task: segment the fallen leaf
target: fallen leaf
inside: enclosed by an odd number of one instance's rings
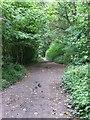
[[[23,110],[24,111],[26,111],[25,107]]]
[[[61,102],[57,103],[60,104],[61,104]]]
[[[51,114],[57,114],[55,112]]]
[[[53,112],[57,111],[55,110],[57,109],[53,109]]]
[[[37,115],[39,113],[35,112],[34,115]]]
[[[53,88],[55,88],[54,86]]]
[[[73,106],[69,105],[68,104],[67,108],[71,108]]]
[[[64,100],[64,103],[68,103],[68,100]]]
[[[25,76],[25,78],[27,77],[29,76]]]
[[[63,113],[67,115],[68,115],[68,112]]]
[[[63,94],[62,90],[61,93],[62,94]]]

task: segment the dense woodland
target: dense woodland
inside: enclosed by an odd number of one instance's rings
[[[0,82],[0,88],[5,88],[12,84],[16,81],[22,78],[26,73],[26,66],[37,62],[42,58],[40,57],[46,57],[48,60],[53,61],[57,63],[64,64],[68,67],[67,68],[63,76],[63,81],[65,90],[69,93],[70,93],[71,98],[72,108],[76,109],[76,114],[82,117],[88,118],[90,116],[89,114],[90,110],[89,87],[90,81],[88,71],[90,59],[89,56],[90,42],[89,44],[90,34],[90,4],[88,1],[87,3],[81,2],[83,3],[75,2],[52,2],[48,3],[42,2],[2,2],[1,1],[0,6],[2,9],[2,42],[3,48],[2,53],[3,57],[2,60],[3,64],[2,65],[2,85]]]

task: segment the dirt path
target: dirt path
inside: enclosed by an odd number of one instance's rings
[[[60,86],[60,81],[65,68],[63,67],[65,66],[57,64],[50,62],[41,62],[43,63],[39,63],[28,68],[28,73],[23,80],[19,82],[7,89],[3,91],[2,98],[3,104],[2,102],[3,108],[3,118],[24,118],[63,118],[69,117],[68,116],[66,105],[64,105],[67,98],[66,97],[65,92],[64,94],[62,88],[58,87]]]

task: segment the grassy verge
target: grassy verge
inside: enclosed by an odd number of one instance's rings
[[[2,70],[2,81],[0,83],[0,88],[1,90],[7,87],[8,87],[13,84],[20,79],[26,74],[26,68],[25,70],[24,66],[17,64],[11,64],[9,65],[8,65],[4,68]]]
[[[88,70],[89,72],[89,66],[87,65],[82,65],[80,66],[69,66],[65,72],[63,77],[64,87],[66,91],[70,94],[71,98],[72,108],[73,108],[77,111],[76,115],[77,113],[81,118],[85,118],[89,119],[90,115],[90,96],[89,92],[90,92],[89,86],[90,82],[89,75]]]

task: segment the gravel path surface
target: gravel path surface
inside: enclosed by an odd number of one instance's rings
[[[41,62],[39,63],[38,63],[29,67],[27,75],[20,81],[10,87],[6,89],[2,92],[2,108],[3,118],[65,118],[69,117],[69,112],[67,112],[68,110],[65,104],[67,103],[67,97],[62,88],[60,87],[61,83],[61,78],[63,74],[65,67],[62,65],[57,64],[52,62]]]

